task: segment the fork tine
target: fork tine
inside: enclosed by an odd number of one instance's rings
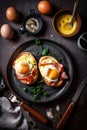
[[[10,92],[9,92],[7,97],[11,102],[15,103],[19,103],[19,101],[17,99],[16,95],[14,93]]]
[[[8,96],[9,99],[11,100],[12,99],[14,95],[10,93]]]
[[[9,96],[8,99],[11,100],[12,98],[12,96]]]

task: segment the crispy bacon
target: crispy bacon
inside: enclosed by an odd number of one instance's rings
[[[49,70],[47,71],[47,75],[49,75],[51,67],[49,67],[51,65],[55,67],[58,71],[58,76],[56,81],[52,80],[49,80],[45,77],[43,77],[46,84],[48,84],[50,86],[58,87],[59,86],[63,83],[64,79],[67,79],[68,77],[68,76],[65,71],[64,69],[64,65],[60,63],[54,58],[50,56],[44,56],[46,57],[42,57],[39,62],[39,67],[44,67],[43,69],[45,69],[46,66],[47,67],[48,65]],[[50,61],[51,62],[47,61],[50,59],[54,59]],[[46,70],[44,70],[42,70],[44,71]]]
[[[31,83],[35,77],[35,75],[36,69],[33,69],[31,73],[25,76],[19,75],[21,74],[16,74],[16,78],[19,80],[24,80],[28,83]]]
[[[16,77],[16,78],[20,80],[24,80],[28,83],[31,83],[33,79],[33,75],[23,76],[17,74]]]
[[[65,71],[64,70],[61,74],[62,79],[67,79],[68,77]]]
[[[55,62],[53,63],[44,63],[38,64],[41,66],[52,65],[57,68],[58,71],[60,75],[59,77],[62,79],[67,79],[68,77],[65,71],[64,72],[64,68],[63,64],[62,64]]]
[[[52,65],[58,69],[59,73],[63,70],[63,65],[59,63],[56,62],[52,63],[42,63],[38,65],[41,66]]]
[[[63,70],[63,67],[65,67],[61,64],[56,62],[54,63],[53,63],[56,68],[57,68],[59,72],[60,74]]]

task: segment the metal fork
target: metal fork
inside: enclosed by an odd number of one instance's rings
[[[28,124],[31,128],[34,128],[36,126],[36,122],[32,119],[28,112],[23,109],[22,108],[22,112],[24,116],[27,120]],[[18,101],[16,95],[10,94],[8,99],[13,103],[15,102],[19,104],[20,104],[20,103],[19,99]]]
[[[46,123],[48,122],[48,118],[40,113],[36,110],[30,106],[25,104],[23,101],[19,101],[16,96],[17,95],[15,95],[12,93],[11,93],[8,98],[11,102],[16,102],[23,108],[36,118],[43,123],[47,124]]]

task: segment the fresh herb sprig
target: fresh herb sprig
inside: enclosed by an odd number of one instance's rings
[[[44,56],[48,54],[49,50],[49,49],[45,47],[42,52],[43,57]]]
[[[59,57],[57,58],[58,62],[62,63],[62,59],[63,58]]]
[[[33,97],[33,100],[36,100],[41,98],[41,95],[46,96],[46,97],[50,95],[48,91],[44,90],[42,86],[43,80],[39,80],[41,81],[38,81],[37,86],[33,89],[32,89],[31,93]]]
[[[38,45],[42,42],[38,39],[35,39],[35,44]]]

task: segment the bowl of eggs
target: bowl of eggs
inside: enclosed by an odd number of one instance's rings
[[[76,13],[74,18],[72,26],[69,25],[70,21],[71,23],[72,17],[72,10],[67,9],[63,9],[59,11],[55,14],[55,15],[52,22],[53,27],[56,33],[61,36],[66,37],[73,37],[74,36],[80,31],[82,22],[81,23],[81,19],[78,13]]]

